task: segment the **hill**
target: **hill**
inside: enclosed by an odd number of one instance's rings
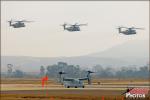
[[[149,42],[144,40],[145,41],[130,41],[126,43],[113,47],[105,51],[91,54],[83,56],[69,57],[49,57],[51,58],[45,57],[35,57],[17,56],[2,56],[1,59],[1,63],[2,71],[6,71],[7,67],[5,66],[10,63],[14,65],[15,67],[13,68],[17,68],[22,69],[26,71],[39,71],[39,69],[41,65],[45,66],[55,64],[58,62],[67,62],[68,64],[79,65],[83,68],[88,68],[96,65],[109,66],[116,68],[123,66],[131,66],[129,65],[140,66],[145,65],[149,60]]]

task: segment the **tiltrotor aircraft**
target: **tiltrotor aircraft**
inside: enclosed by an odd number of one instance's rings
[[[62,77],[62,74],[67,74],[64,72],[59,72],[60,77],[60,81],[64,86],[64,87],[68,88],[73,87],[77,88],[80,87],[84,88],[85,87],[83,83],[84,80],[87,80],[89,85],[91,84],[91,75],[90,74],[95,72],[90,71],[87,71],[87,77],[83,78],[66,78]]]

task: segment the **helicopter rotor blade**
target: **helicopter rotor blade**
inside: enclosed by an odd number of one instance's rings
[[[76,22],[75,24],[69,24],[67,25],[73,26],[77,26]]]
[[[68,24],[73,27],[77,27],[79,25],[73,24]]]
[[[62,23],[62,26],[67,25],[67,23],[65,21],[63,25]]]
[[[87,24],[79,24],[79,26],[87,26],[89,24],[85,23]]]
[[[11,20],[6,21],[8,22],[13,22],[12,18]]]
[[[77,21],[74,25],[78,25]]]
[[[120,28],[127,28],[129,27],[119,26],[117,27]]]
[[[33,21],[32,21],[22,20],[22,22],[35,22]]]
[[[88,24],[80,24],[76,23],[74,24],[68,24],[71,26],[75,26],[73,27],[78,26],[86,26]]]
[[[21,20],[19,21],[13,21],[16,22],[35,22],[33,21],[29,21],[25,20]]]
[[[33,21],[22,21],[25,22],[35,22]]]
[[[61,74],[68,74],[66,72],[60,71],[60,72],[57,73]]]
[[[25,22],[23,21],[13,21],[16,22]]]
[[[72,24],[68,24],[70,26],[74,26]]]
[[[90,71],[86,71],[89,73],[95,73],[95,72],[88,70]]]
[[[145,28],[141,28],[131,27],[127,29],[142,29],[143,30]]]
[[[144,30],[144,28],[132,28],[135,29],[139,29]]]

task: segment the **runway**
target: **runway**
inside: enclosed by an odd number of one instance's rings
[[[147,85],[116,85],[112,84],[111,86],[111,84],[107,85],[85,85],[85,88],[66,88],[62,85],[47,85],[44,87],[43,87],[39,84],[1,84],[1,91],[5,91],[18,90],[72,90],[70,89],[75,90],[124,90],[130,87],[135,88],[149,88],[149,86]]]
[[[122,100],[124,99],[121,99],[125,97],[124,93],[126,92],[127,87],[142,88],[149,88],[149,86],[147,85],[141,85],[143,84],[137,85],[133,85],[122,84],[118,85],[114,84],[89,85],[85,85],[85,88],[64,88],[64,86],[63,85],[51,84],[44,87],[41,86],[41,84],[1,84],[1,95],[3,100],[40,100],[61,100],[101,100],[102,96],[103,97],[107,98],[107,100],[113,100],[117,97],[118,99],[116,100]],[[54,99],[49,99],[51,98],[56,98]],[[125,100],[127,100],[126,98]]]

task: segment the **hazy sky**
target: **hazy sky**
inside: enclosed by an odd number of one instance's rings
[[[2,37],[1,44],[1,50],[2,55],[15,56],[26,56],[47,57],[70,56],[77,56],[84,55],[105,50],[112,47],[126,42],[132,40],[149,40],[149,2],[147,1],[97,1],[41,1],[2,1],[1,6],[1,39]],[[120,34],[118,34],[117,26],[121,26],[119,25],[126,26],[144,27],[146,30],[139,30],[137,35],[128,36]],[[81,26],[81,32],[72,32],[64,31],[62,26],[59,26],[65,22],[72,24],[77,23],[75,22],[82,23],[88,23],[88,26]],[[11,19],[11,18],[15,20],[21,20],[23,19],[36,21],[32,23],[27,23],[25,28],[16,28],[9,27],[7,21]]]

